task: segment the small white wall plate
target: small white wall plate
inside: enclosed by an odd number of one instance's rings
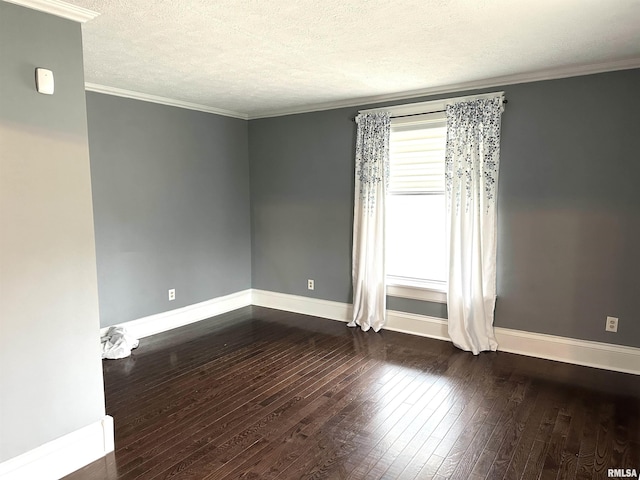
[[[44,94],[52,95],[54,92],[54,79],[53,72],[50,70],[42,68],[36,68],[36,87],[38,92]]]

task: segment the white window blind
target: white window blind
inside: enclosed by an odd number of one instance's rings
[[[417,285],[442,288],[446,285],[447,265],[445,243],[445,180],[446,118],[444,112],[392,118],[390,138],[390,175],[387,202],[386,232],[387,282],[397,285]]]
[[[444,192],[444,162],[446,142],[446,120],[443,113],[436,113],[409,117],[392,119],[392,125],[390,137],[390,169],[389,194],[428,194]]]

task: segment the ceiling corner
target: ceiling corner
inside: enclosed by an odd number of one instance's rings
[[[59,0],[4,0],[4,1],[57,16],[81,23],[84,23],[97,17],[100,13]]]

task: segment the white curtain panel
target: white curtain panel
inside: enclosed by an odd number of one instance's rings
[[[385,262],[384,250],[385,228],[385,199],[389,175],[389,157],[390,115],[387,111],[361,114],[356,117],[357,129],[355,164],[355,190],[352,269],[353,281],[353,320],[347,325],[352,327],[360,326],[363,331],[370,330],[379,331],[385,323],[386,307]]]
[[[492,98],[456,103],[446,106],[447,136],[445,167],[445,175],[447,206],[447,222],[446,227],[449,264],[448,293],[448,330],[450,338],[457,347],[477,355],[481,351],[495,351],[498,345],[495,336],[493,326],[496,292],[497,196],[500,144],[500,126],[503,107],[503,95]]]

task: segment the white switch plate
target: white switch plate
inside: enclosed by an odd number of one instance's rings
[[[36,87],[38,92],[44,94],[52,95],[54,92],[54,79],[53,72],[50,70],[42,68],[36,68]]]
[[[618,326],[618,318],[614,317],[607,316],[606,325],[606,331],[611,332],[617,332]]]

